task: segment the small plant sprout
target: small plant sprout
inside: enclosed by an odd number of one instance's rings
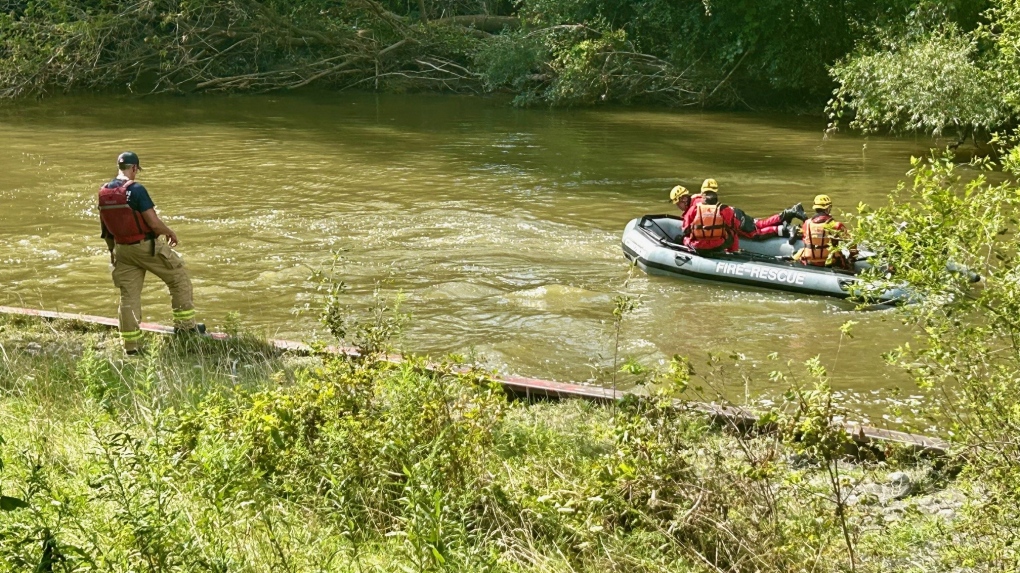
[[[617,395],[618,377],[620,371],[620,357],[621,339],[624,321],[627,316],[628,316],[640,306],[640,301],[636,298],[630,295],[624,294],[619,294],[613,298],[613,355],[612,378],[612,388],[615,397]]]

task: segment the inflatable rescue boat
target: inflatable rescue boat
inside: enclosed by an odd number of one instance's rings
[[[792,260],[792,256],[803,247],[802,241],[776,237],[759,240],[740,239],[741,250],[735,253],[714,253],[710,255],[699,255],[693,249],[682,245],[682,220],[672,215],[648,215],[633,220],[626,226],[622,240],[623,251],[627,258],[648,274],[695,279],[765,288],[797,293],[828,296],[846,299],[851,297],[874,304],[893,304],[903,302],[909,297],[906,291],[897,288],[876,293],[856,277],[856,273],[870,266],[864,261],[855,262],[854,271],[804,265]]]

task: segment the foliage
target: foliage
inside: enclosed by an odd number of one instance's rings
[[[1008,121],[1017,111],[1004,106],[1000,94],[1001,86],[996,72],[980,65],[976,40],[951,28],[918,38],[896,38],[879,51],[863,53],[847,59],[833,68],[833,76],[840,83],[829,109],[834,128],[849,110],[854,111],[848,126],[865,131],[887,128],[895,131],[918,131],[937,134],[953,129],[959,137],[977,130],[988,131]]]
[[[849,127],[865,130],[919,131],[938,135],[946,131],[954,132],[961,142],[976,132],[986,134],[1013,121],[1020,116],[1019,96],[1020,76],[1016,62],[1017,30],[1020,25],[1020,13],[1014,0],[993,0],[983,14],[983,24],[961,29],[947,14],[940,2],[925,2],[909,13],[904,23],[881,31],[875,40],[863,39],[854,53],[840,60],[830,71],[839,85],[828,105],[832,130],[848,121]]]
[[[546,78],[535,71],[542,69],[549,58],[546,48],[538,35],[528,32],[511,32],[496,36],[482,44],[475,56],[475,61],[480,71],[484,87],[488,90],[495,90],[505,86],[517,94],[517,102],[523,104],[534,100],[538,96],[535,92],[535,85]]]
[[[55,331],[39,323],[0,323],[5,372],[0,403],[0,429],[9,440],[5,491],[16,492],[29,506],[0,517],[0,570],[235,571],[411,570],[416,571],[743,571],[840,570],[841,538],[818,504],[828,490],[818,469],[793,467],[782,460],[794,450],[771,437],[719,432],[705,417],[676,407],[671,393],[685,388],[693,369],[679,356],[662,371],[648,373],[652,395],[646,399],[629,398],[614,408],[577,402],[534,404],[509,401],[484,373],[461,371],[413,357],[398,365],[383,360],[278,354],[248,338],[233,341],[174,341],[152,347],[145,360],[120,358],[115,335]],[[867,562],[871,545],[864,544],[860,559]],[[861,471],[849,468],[846,474],[860,480]]]
[[[807,362],[809,372],[814,379],[814,386],[806,389],[797,384],[787,393],[786,399],[794,405],[793,411],[777,415],[783,438],[791,443],[796,452],[822,464],[829,488],[827,499],[834,507],[833,515],[822,510],[820,519],[833,520],[842,533],[849,559],[850,571],[858,569],[855,545],[859,532],[852,527],[848,515],[850,481],[841,472],[840,462],[852,448],[852,441],[843,424],[846,419],[846,412],[834,401],[825,370],[817,357]]]
[[[427,85],[435,81],[450,89],[465,75],[450,61],[465,51],[464,35],[451,38],[440,30],[426,29],[388,11],[373,0],[343,3],[320,0],[211,0],[132,2],[50,0],[20,3],[0,19],[0,95],[12,97],[45,93],[52,90],[114,89],[138,92],[171,92],[293,89],[314,83],[337,86],[401,84],[407,80]]]
[[[992,42],[995,48],[994,53],[995,61],[989,66],[1000,73],[999,97],[1003,100],[1003,104],[1014,110],[1020,109],[1020,73],[1016,72],[1020,69],[1020,3],[1015,0],[997,0],[987,13],[988,23],[977,31],[976,35],[979,39]]]
[[[634,312],[640,306],[640,301],[632,296],[624,294],[614,296],[613,301],[614,307],[612,313],[613,318],[612,325],[613,347],[612,378],[612,388],[615,394],[617,390],[618,382],[617,375],[621,372],[619,359],[620,359],[619,351],[621,344],[621,335],[625,318]],[[632,374],[639,374],[641,371],[637,364],[630,362],[623,367]]]
[[[375,283],[370,306],[366,309],[368,316],[360,316],[354,306],[345,302],[348,286],[341,276],[346,261],[343,250],[334,251],[329,269],[316,269],[310,278],[315,284],[316,294],[320,298],[321,308],[319,320],[337,340],[367,356],[386,353],[394,350],[393,345],[411,316],[401,311],[403,296],[400,292],[390,299],[383,291],[381,282]]]
[[[967,34],[977,26],[976,3],[959,0],[897,0],[893,2],[802,0],[714,0],[710,1],[632,0],[611,3],[604,0],[420,0],[413,2],[390,0],[207,0],[134,2],[120,1],[22,0],[0,5],[0,96],[13,97],[73,90],[113,90],[134,92],[255,91],[298,88],[313,84],[339,89],[436,89],[460,91],[505,90],[515,94],[517,104],[589,105],[594,103],[648,101],[673,105],[770,105],[820,101],[833,87],[826,68],[880,31],[896,26],[921,6],[938,5]],[[1007,44],[1013,29],[999,26],[986,31]]]
[[[29,506],[24,500],[19,498],[5,495],[0,495],[0,511],[6,512]],[[1,435],[0,438],[0,447],[2,447],[5,443]],[[3,469],[3,461],[0,457],[0,473]]]
[[[832,89],[826,69],[851,51],[857,42],[866,42],[880,32],[898,25],[905,18],[934,3],[945,17],[970,31],[977,26],[981,3],[955,0],[882,2],[851,1],[836,3],[812,0],[751,2],[743,0],[673,2],[662,0],[629,0],[621,3],[598,0],[523,0],[517,10],[525,25],[520,31],[483,44],[477,61],[488,88],[501,85],[518,93],[518,103],[546,102],[571,105],[610,101],[652,101],[677,105],[717,105],[772,104],[817,100]]]
[[[978,505],[956,534],[967,535],[972,544],[946,559],[962,559],[976,567],[1014,569],[1018,559],[1011,547],[1020,537],[1017,519],[1020,515],[1020,449],[1016,440],[1020,430],[1020,285],[1016,261],[1020,239],[1017,234],[1020,192],[1014,182],[1020,171],[1020,155],[1015,138],[1003,138],[1002,166],[1009,179],[984,171],[992,166],[988,159],[962,166],[954,164],[951,155],[914,159],[911,185],[903,185],[884,207],[863,212],[857,225],[859,238],[875,247],[896,272],[895,279],[906,282],[917,294],[916,303],[901,309],[902,317],[917,330],[919,341],[906,343],[888,355],[889,360],[907,369],[930,397],[929,417],[966,451],[972,470],[987,477],[987,502]],[[980,284],[971,284],[968,271],[982,275]],[[991,503],[997,508],[988,512]]]

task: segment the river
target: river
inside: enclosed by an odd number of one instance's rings
[[[889,312],[857,312],[836,300],[646,276],[630,270],[620,250],[620,234],[627,221],[641,214],[670,211],[667,192],[677,182],[694,185],[707,176],[719,180],[723,200],[754,215],[766,215],[823,192],[833,197],[836,212],[855,211],[858,202],[881,203],[909,167],[909,156],[925,153],[928,140],[844,135],[823,139],[824,120],[818,117],[610,108],[581,110],[513,109],[502,99],[426,95],[314,94],[168,98],[59,97],[0,106],[0,304],[115,316],[117,304],[94,206],[96,188],[114,175],[116,154],[129,148],[141,156],[142,178],[165,221],[179,234],[181,252],[191,269],[200,319],[217,328],[233,310],[245,327],[277,337],[308,340],[324,336],[313,312],[296,312],[314,302],[310,273],[331,261],[331,250],[346,249],[343,272],[352,305],[365,309],[377,282],[387,296],[400,291],[413,317],[400,345],[406,350],[438,356],[453,352],[468,354],[503,372],[562,380],[601,380],[613,354],[611,327],[614,295],[627,292],[641,303],[622,323],[620,353],[652,366],[674,354],[690,355],[702,374],[707,352],[738,356],[738,369],[727,366],[718,387],[741,399],[746,388],[737,370],[751,374],[750,393],[768,392],[769,353],[799,362],[821,353],[836,386],[865,399],[910,381],[883,363],[880,355],[906,339],[906,331]],[[169,323],[169,301],[159,280],[149,276],[144,297],[145,320]],[[840,338],[840,324],[857,320],[853,339]]]

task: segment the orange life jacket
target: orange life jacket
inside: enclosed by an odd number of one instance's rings
[[[123,181],[118,180],[104,185],[100,188],[98,196],[98,205],[101,220],[107,231],[112,234],[116,243],[121,244],[132,244],[148,239],[154,238],[154,233],[139,212],[135,211],[128,203],[128,189],[134,182],[133,180]]]
[[[802,228],[804,247],[800,260],[808,265],[823,266],[829,261],[829,256],[832,245],[833,235],[830,228],[827,224],[833,219],[826,215],[820,223],[812,219],[805,221]]]
[[[722,216],[722,208],[726,206],[720,204],[710,205],[699,203],[693,208],[697,209],[691,225],[690,232],[690,237],[695,240],[724,239],[728,236],[728,226]]]

